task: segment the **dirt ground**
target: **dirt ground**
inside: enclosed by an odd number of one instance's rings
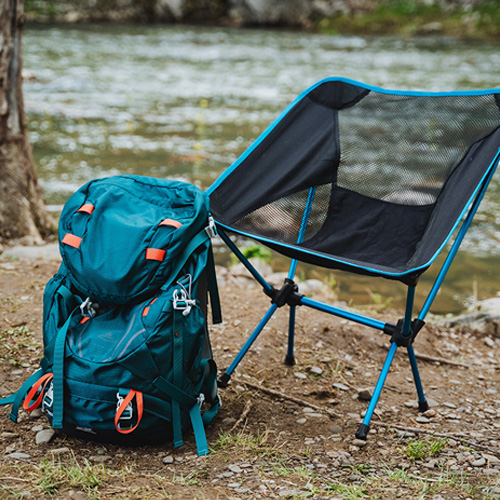
[[[353,438],[367,405],[364,388],[372,391],[389,345],[389,338],[382,333],[305,308],[297,309],[296,366],[283,365],[287,333],[287,307],[278,310],[232,378],[229,388],[220,390],[224,406],[206,433],[212,453],[205,457],[196,457],[193,436],[188,434],[185,445],[177,450],[170,444],[136,448],[128,448],[77,440],[56,432],[47,444],[37,444],[41,431],[50,428],[44,416],[38,412],[33,415],[22,414],[17,425],[8,420],[9,406],[0,407],[0,498],[224,499],[311,498],[346,499],[500,499],[500,338],[487,337],[468,331],[443,329],[432,324],[425,326],[414,345],[418,357],[434,357],[442,361],[419,359],[422,380],[432,409],[423,416],[417,412],[415,390],[404,349],[398,350],[365,444]],[[42,292],[46,282],[57,269],[57,261],[0,260],[0,396],[10,394],[38,367],[41,351]],[[251,282],[221,270],[221,293],[224,323],[210,328],[214,355],[220,369],[226,368],[269,305],[269,300]],[[397,320],[401,312],[372,310],[368,312],[382,319]],[[335,300],[325,292],[319,292],[319,298]]]

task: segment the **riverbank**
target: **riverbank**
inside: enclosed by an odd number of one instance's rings
[[[275,27],[331,34],[397,35],[406,37],[432,35],[449,36],[462,39],[492,41],[500,39],[500,10],[495,0],[478,1],[474,0],[388,0],[384,1],[362,0],[285,0],[265,2],[258,0],[233,0],[229,1],[211,0],[196,2],[189,0],[157,0],[150,2],[138,2],[130,0],[83,2],[50,2],[42,0],[31,0],[24,3],[28,21],[48,23],[81,23],[96,22],[119,23],[182,23],[239,27]]]
[[[373,420],[367,443],[353,439],[388,347],[387,337],[372,330],[310,310],[297,310],[296,366],[283,366],[287,320],[285,312],[279,311],[254,345],[234,375],[230,386],[221,392],[224,406],[206,434],[212,451],[208,457],[195,457],[193,437],[188,433],[185,446],[175,450],[170,444],[136,448],[126,448],[77,440],[50,431],[46,418],[37,410],[30,416],[23,411],[17,426],[8,420],[9,407],[0,407],[0,498],[88,499],[92,498],[213,499],[323,498],[335,500],[361,498],[390,500],[399,498],[436,500],[500,498],[500,443],[498,439],[500,410],[500,337],[462,328],[449,328],[430,323],[420,334],[415,347],[431,410],[424,415],[417,413],[415,391],[404,352],[397,354]],[[44,285],[59,266],[54,246],[34,258],[27,253],[0,257],[0,396],[11,393],[38,365],[41,354],[41,308]],[[227,366],[269,303],[258,287],[240,273],[218,269],[224,323],[210,329],[216,363],[222,369]],[[326,289],[312,292],[314,297],[335,300]],[[388,312],[391,321],[397,319],[400,311]]]

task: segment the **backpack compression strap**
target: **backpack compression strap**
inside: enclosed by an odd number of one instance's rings
[[[9,417],[14,423],[17,423],[18,412],[23,400],[31,387],[42,377],[44,372],[42,369],[39,369],[34,373],[24,382],[19,390],[15,393],[7,397],[0,399],[0,406],[10,404],[12,404],[11,411]]]

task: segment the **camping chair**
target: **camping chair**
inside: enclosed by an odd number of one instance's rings
[[[391,344],[363,421],[356,434],[357,439],[366,439],[371,419],[397,349],[406,348],[416,387],[420,413],[428,409],[419,374],[413,343],[490,183],[500,157],[500,89],[478,91],[437,93],[387,90],[342,78],[328,78],[317,83],[299,95],[238,160],[225,171],[209,189],[212,213],[221,237],[246,267],[271,299],[271,306],[219,381],[220,386],[227,385],[233,372],[278,307],[290,306],[287,364],[294,364],[294,328],[296,306],[306,306],[380,330],[389,335]],[[407,285],[405,316],[395,324],[327,304],[301,295],[294,279],[298,261],[359,274],[397,280]],[[245,257],[228,235],[227,231],[256,240],[292,259],[290,269],[281,290],[271,286]],[[415,289],[419,279],[454,235],[453,243],[418,316],[413,317]]]

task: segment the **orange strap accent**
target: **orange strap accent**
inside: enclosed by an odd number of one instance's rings
[[[165,219],[158,225],[161,226],[172,226],[176,228],[176,229],[183,225],[182,224],[182,223],[172,219]]]
[[[143,311],[142,316],[144,317],[148,315],[150,307],[158,298],[159,297],[155,297]]]
[[[142,418],[143,412],[143,397],[142,392],[131,389],[127,395],[122,402],[116,413],[114,421],[116,430],[122,434],[128,434],[134,431],[138,426]],[[138,416],[137,422],[135,426],[129,429],[123,430],[119,429],[118,424],[121,416],[128,405],[132,401],[134,397],[136,397]]]
[[[95,206],[89,203],[87,203],[83,205],[76,211],[79,212],[84,212],[90,215],[94,210]]]
[[[82,238],[72,234],[68,233],[66,233],[62,240],[62,243],[66,244],[75,248],[79,248],[80,244],[81,244]]]
[[[84,324],[85,323],[89,320],[90,320],[90,317],[86,316],[82,318],[80,322],[80,324]]]
[[[150,248],[146,250],[146,259],[149,260],[163,261],[164,257],[165,257],[166,251],[161,249]]]
[[[44,393],[46,387],[53,377],[53,373],[46,373],[34,384],[28,393],[23,404],[23,408],[27,411],[30,412],[37,408],[41,403],[43,399]],[[30,405],[34,396],[43,383],[43,387],[38,397],[32,405]]]

